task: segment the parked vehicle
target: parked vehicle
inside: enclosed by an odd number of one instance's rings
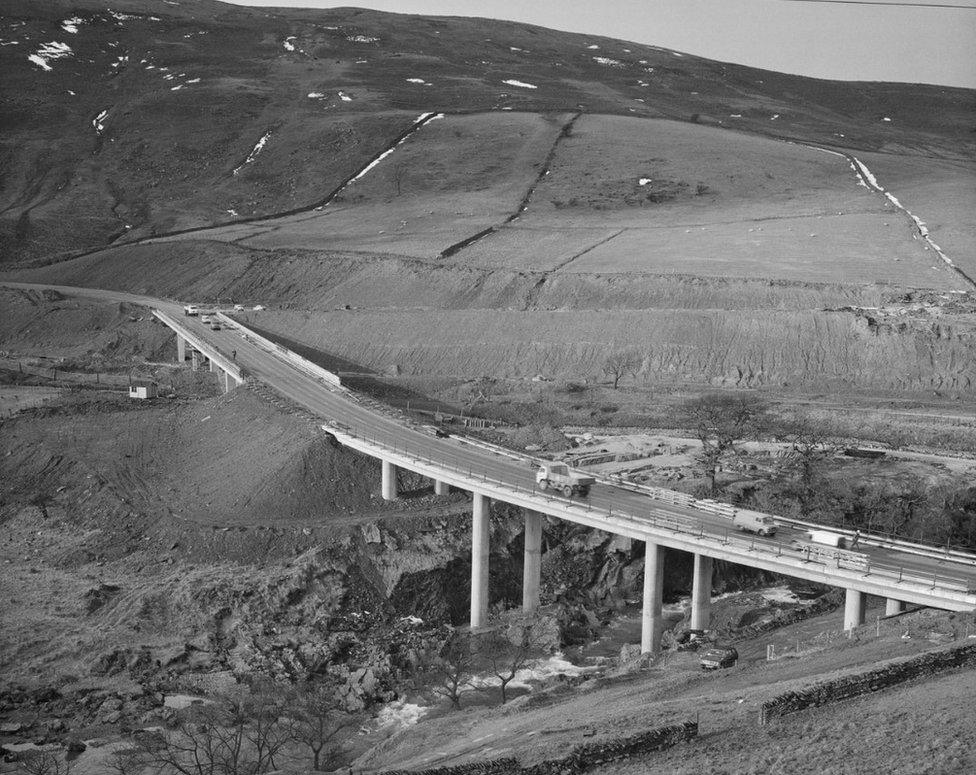
[[[771,536],[775,534],[776,530],[776,525],[774,520],[771,516],[757,512],[746,510],[737,510],[733,517],[733,525],[739,530],[763,536]]]
[[[699,658],[702,669],[707,671],[734,666],[737,662],[738,658],[737,650],[731,646],[720,646],[716,645],[700,653]]]
[[[576,495],[583,497],[587,496],[591,487],[595,482],[595,478],[581,474],[573,470],[565,463],[544,463],[536,474],[536,481],[540,490],[552,489],[561,492],[564,496],[569,497]]]

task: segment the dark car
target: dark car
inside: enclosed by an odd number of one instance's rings
[[[700,663],[703,670],[712,670],[731,667],[735,665],[738,659],[738,654],[735,648],[730,646],[714,646],[700,653]]]

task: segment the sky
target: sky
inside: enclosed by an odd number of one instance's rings
[[[238,5],[328,8],[354,6],[401,13],[489,17],[661,46],[715,59],[808,76],[833,79],[917,82],[976,88],[976,0],[911,0],[904,3],[850,0],[566,0],[348,0],[334,3],[327,0],[225,0]]]

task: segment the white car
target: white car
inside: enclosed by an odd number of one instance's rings
[[[244,305],[242,304],[235,304],[234,307],[234,312],[243,312],[244,310]]]
[[[255,305],[252,309],[255,311],[261,311],[267,309],[262,305]]]

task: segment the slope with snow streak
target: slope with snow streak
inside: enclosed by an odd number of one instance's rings
[[[951,260],[931,238],[925,222],[911,212],[890,192],[883,187],[867,166],[853,155],[844,154],[850,161],[852,167],[857,175],[861,184],[868,188],[884,195],[887,200],[908,217],[915,225],[918,234],[939,257],[944,262],[968,282],[972,286],[976,287],[976,282],[958,267]]]

